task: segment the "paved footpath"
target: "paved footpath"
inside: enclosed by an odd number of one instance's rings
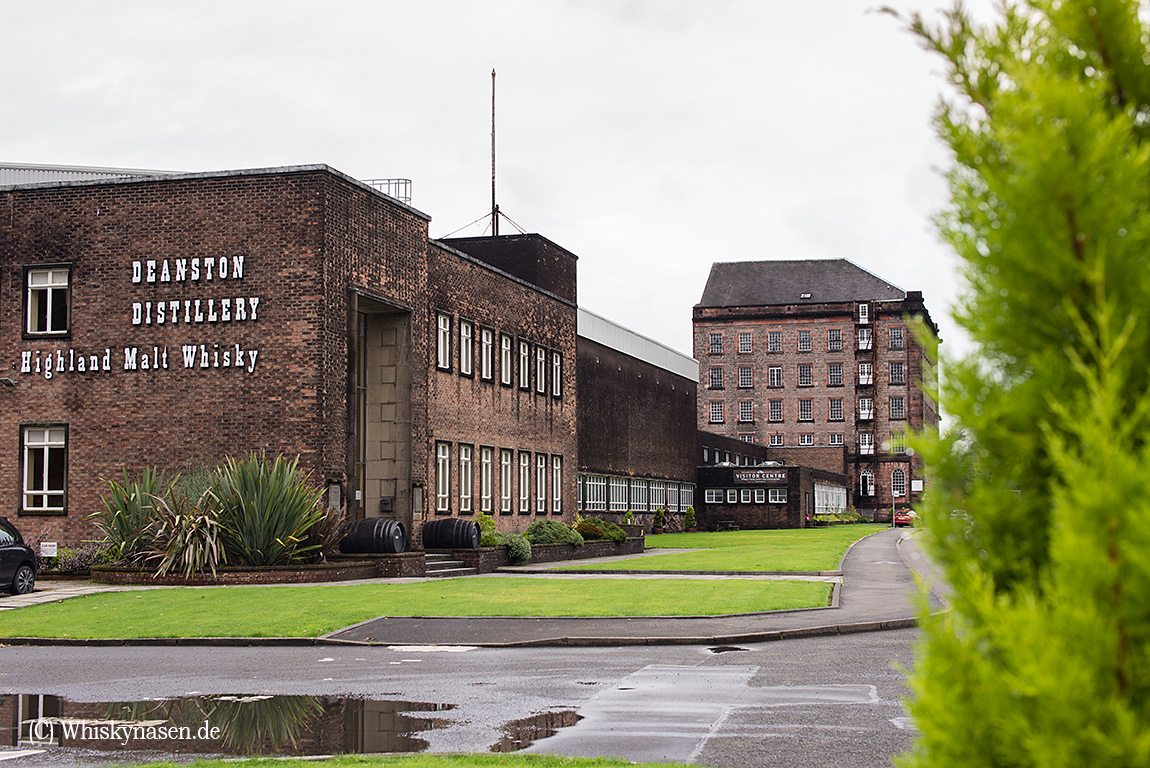
[[[837,606],[814,609],[720,616],[649,618],[437,618],[379,617],[327,635],[326,641],[392,645],[557,646],[602,646],[644,644],[733,644],[910,627],[916,622],[919,589],[910,567],[930,579],[929,565],[919,550],[917,538],[902,530],[894,529],[869,536],[854,545],[842,562],[842,587],[835,590]],[[939,608],[942,602],[932,596],[932,606]],[[670,579],[675,574],[661,574]]]

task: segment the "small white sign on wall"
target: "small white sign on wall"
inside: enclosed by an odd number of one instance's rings
[[[40,555],[46,558],[55,557],[57,554],[57,542],[41,542],[40,547]]]
[[[911,492],[922,492],[924,488],[923,480],[919,479],[911,479]]]

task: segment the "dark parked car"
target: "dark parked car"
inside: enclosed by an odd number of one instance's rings
[[[13,594],[26,594],[33,591],[37,574],[36,569],[36,560],[33,550],[25,544],[20,534],[6,517],[0,517],[0,588],[7,589]]]

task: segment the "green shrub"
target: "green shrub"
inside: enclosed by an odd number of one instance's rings
[[[176,571],[187,578],[198,573],[210,572],[215,577],[217,567],[226,563],[227,557],[223,542],[226,531],[220,524],[219,513],[214,504],[215,500],[210,490],[205,490],[200,497],[193,500],[183,493],[176,493],[171,501],[153,496],[153,508],[155,516],[151,522],[153,542],[157,548],[148,559],[158,560],[157,574],[162,576]]]
[[[47,566],[52,569],[67,572],[74,572],[87,571],[94,565],[100,565],[108,563],[115,559],[115,555],[109,548],[98,542],[87,542],[78,547],[62,547]]]
[[[528,527],[525,536],[531,544],[548,544],[552,543],[571,544],[582,547],[584,541],[583,537],[575,530],[562,522],[549,520],[537,520]]]
[[[513,533],[495,532],[495,537],[498,545],[507,545],[509,558],[513,565],[520,565],[529,561],[531,556],[531,544],[523,534]]]
[[[665,510],[663,507],[659,507],[654,513],[653,522],[653,527],[657,528],[661,528],[665,527]]]
[[[597,517],[588,517],[583,520],[584,523],[588,523],[602,531],[602,535],[595,538],[606,538],[619,543],[625,542],[627,537],[625,532],[617,525],[613,523],[605,521]],[[587,536],[582,529],[577,529],[587,540]]]
[[[269,462],[266,458],[252,453],[241,460],[230,459],[216,471],[216,483],[213,493],[219,508],[219,521],[224,533],[223,541],[228,560],[239,564],[255,566],[278,565],[301,559],[318,548],[315,544],[307,544],[308,531],[326,516],[319,504],[324,491],[308,484],[306,476],[298,467],[298,458],[290,461],[280,456]]]
[[[696,514],[693,506],[689,506],[686,511],[685,515],[684,522],[686,528],[695,528],[697,523],[696,518]]]
[[[574,526],[574,530],[581,535],[585,541],[600,540],[606,538],[604,530],[599,526],[586,520],[581,520]]]
[[[145,466],[138,480],[129,480],[125,469],[122,483],[106,479],[107,493],[102,498],[104,509],[89,516],[103,536],[102,542],[112,553],[116,561],[128,565],[140,565],[154,550],[152,538],[153,528],[151,524],[154,516],[153,504],[155,498],[168,498],[173,483],[168,482],[164,472]]]
[[[498,541],[495,532],[488,531],[484,531],[481,535],[480,547],[491,547],[498,546]]]
[[[476,517],[476,521],[481,531],[481,535],[488,533],[494,534],[496,531],[496,524],[492,515],[484,513],[479,513]]]

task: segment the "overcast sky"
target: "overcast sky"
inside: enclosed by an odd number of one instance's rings
[[[868,11],[882,0],[545,0],[301,1],[0,0],[0,27],[6,31],[0,89],[0,162],[90,165],[201,171],[324,163],[356,178],[403,177],[413,180],[413,205],[431,216],[431,236],[484,234],[484,224],[463,228],[490,211],[491,69],[497,69],[498,198],[502,211],[527,231],[540,233],[578,255],[580,305],[689,354],[691,314],[713,261],[846,258],[907,290],[921,290],[952,351],[962,342],[948,315],[957,291],[954,256],[938,241],[929,219],[944,204],[947,155],[931,128],[931,114],[945,86],[940,67],[892,17]],[[885,0],[901,10],[940,8],[951,0]]]

